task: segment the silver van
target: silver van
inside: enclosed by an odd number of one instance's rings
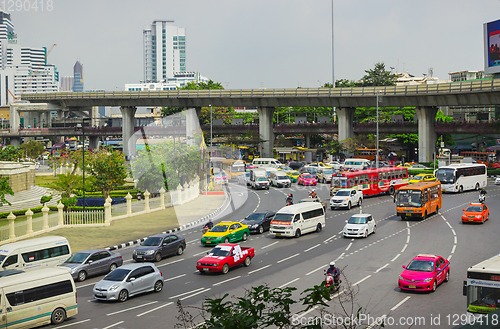
[[[274,171],[270,173],[270,185],[277,187],[290,187],[292,183],[284,171]]]

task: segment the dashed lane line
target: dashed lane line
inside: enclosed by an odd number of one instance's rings
[[[257,269],[249,272],[247,273],[249,274],[256,273],[254,272],[260,271],[267,268],[271,266],[273,264],[268,264],[270,265],[267,265],[263,267]]]
[[[395,310],[409,299],[412,297],[410,296],[408,296],[405,298],[400,302],[390,309],[392,311],[394,311]]]
[[[231,281],[239,278],[242,276],[235,276],[237,277],[230,278],[226,280],[216,283],[213,284],[213,286],[215,286]]]
[[[280,289],[285,287],[299,280],[301,278],[297,278],[284,284],[278,287],[279,289],[280,287]]]
[[[352,286],[356,286],[362,282],[370,278],[372,276],[370,275],[369,275],[364,278],[353,284]]]
[[[138,314],[137,317],[140,317],[144,315],[152,312],[162,308],[170,305],[174,303],[172,302],[170,302],[165,304],[152,309],[142,313]]]
[[[297,253],[293,255],[278,261],[277,262],[278,264],[285,261],[295,257],[301,254],[299,253]]]
[[[186,274],[182,274],[171,278],[165,279],[164,278],[164,282],[170,281],[181,277],[186,276]]]
[[[159,301],[153,301],[151,302],[135,306],[130,308],[124,309],[114,312],[106,314],[108,316],[109,316],[125,312],[142,307],[144,307],[153,304],[157,303]]]
[[[311,247],[305,250],[304,252],[307,252],[321,245],[322,244],[318,244],[316,245]]]
[[[174,299],[178,297],[190,294],[201,290],[206,289],[203,287],[201,288],[200,288],[190,291],[183,293],[170,297],[170,299]]]
[[[208,291],[212,289],[210,288],[206,288],[208,289],[205,289],[201,291],[194,293],[191,295],[181,298],[180,299],[181,301],[189,298],[200,294]]]
[[[157,268],[173,264],[184,260],[185,259],[180,259],[167,263],[160,265],[155,266],[157,267]]]
[[[54,327],[54,329],[57,329],[71,326],[83,323],[90,321],[91,321],[91,319],[87,319],[85,320],[84,320],[76,322],[70,323],[60,326]]]
[[[125,321],[120,321],[116,323],[103,328],[101,329],[108,329],[116,326],[123,323]]]
[[[278,243],[280,242],[278,241],[275,242],[270,244],[261,248],[261,249],[265,249],[269,247]]]

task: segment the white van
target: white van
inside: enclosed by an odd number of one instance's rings
[[[344,170],[349,169],[361,170],[365,169],[369,167],[371,163],[370,160],[358,158],[353,158],[351,159],[345,159],[344,164]]]
[[[58,268],[51,268],[10,275],[0,279],[0,312],[2,315],[0,318],[0,328],[32,328],[48,324],[60,324],[70,317],[75,316],[78,312],[76,290],[74,282],[70,274],[67,270]]]
[[[37,238],[6,244],[0,247],[0,268],[6,270],[10,269],[27,271],[49,267],[54,267],[62,263],[71,256],[71,251],[70,246],[66,238],[57,236],[51,236],[47,237]]]
[[[254,158],[252,162],[252,166],[263,167],[269,167],[280,168],[282,165],[279,160],[272,158]]]
[[[290,187],[292,183],[284,171],[280,171],[276,170],[277,171],[272,171],[270,174],[270,185],[278,187]]]
[[[302,234],[316,231],[319,232],[325,227],[325,211],[322,204],[317,202],[306,202],[283,207],[276,213],[271,222],[270,233],[276,236],[294,237],[300,237]]]

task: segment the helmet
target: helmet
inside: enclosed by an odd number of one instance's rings
[[[287,195],[290,197],[293,195],[291,194]]]
[[[315,189],[312,189],[312,192],[315,192]]]
[[[330,266],[335,266],[335,262],[333,260],[331,263],[330,261]]]

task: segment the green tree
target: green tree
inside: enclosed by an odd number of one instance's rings
[[[335,87],[337,88],[352,87],[356,87],[360,84],[352,80],[344,79],[338,79],[340,80],[336,80]]]
[[[66,208],[75,204],[77,200],[72,195],[75,190],[82,189],[83,180],[83,176],[79,175],[74,175],[70,173],[65,173],[57,176],[57,180],[53,182],[49,185],[50,188],[60,192],[61,194],[61,201],[65,206]]]
[[[22,155],[24,159],[33,159],[33,160],[37,158],[41,155],[44,150],[44,146],[42,143],[32,140],[29,141],[29,142],[21,144],[20,148],[20,152]]]
[[[182,90],[203,89],[205,90],[210,89],[224,89],[221,83],[219,82],[215,82],[210,79],[208,82],[189,82],[184,86],[178,89]]]
[[[14,147],[10,145],[8,145],[2,149],[0,149],[0,161],[15,161],[19,160],[21,156],[19,147]]]
[[[385,65],[382,61],[375,64],[374,69],[369,70],[365,70],[365,74],[360,82],[360,86],[391,86],[396,85],[396,80],[398,75],[390,72],[385,69]]]
[[[0,178],[0,201],[1,205],[7,204],[10,205],[12,204],[5,198],[5,194],[14,195],[14,193],[9,183],[9,177],[4,177],[6,178]]]
[[[112,151],[101,149],[101,150],[93,154],[89,157],[88,168],[86,171],[93,179],[94,189],[102,192],[104,198],[108,197],[111,190],[117,186],[124,184],[127,173],[124,155],[118,151]]]

